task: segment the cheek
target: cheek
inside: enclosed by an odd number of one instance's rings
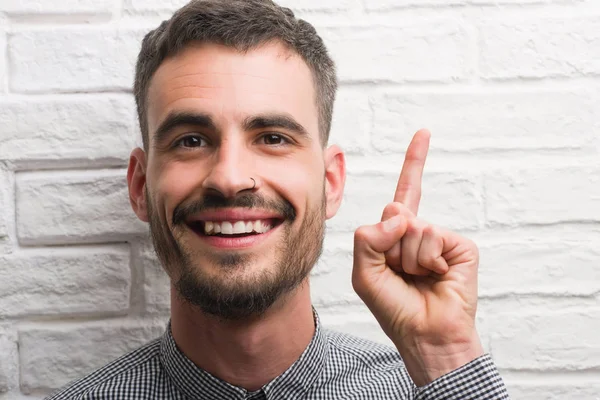
[[[150,188],[158,202],[158,206],[163,209],[169,220],[175,207],[187,198],[198,188],[202,178],[201,171],[196,171],[195,168],[188,163],[184,165],[183,163],[172,162],[155,168],[152,181]]]
[[[270,161],[261,163],[261,174],[268,185],[272,185],[279,194],[292,203],[298,213],[304,213],[305,207],[313,207],[321,202],[323,193],[324,175],[324,168],[321,161],[313,159],[309,160],[290,157],[284,160]]]

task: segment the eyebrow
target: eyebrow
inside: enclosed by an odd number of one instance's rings
[[[168,138],[170,132],[175,128],[179,126],[189,125],[202,128],[213,131],[218,131],[218,129],[210,116],[202,113],[188,112],[170,112],[154,133],[155,144],[159,146]],[[308,131],[292,117],[286,114],[264,114],[247,117],[243,122],[242,126],[245,131],[255,130],[269,128],[282,128],[288,130],[304,137],[309,137]]]
[[[201,113],[183,112],[170,112],[154,133],[155,142],[159,145],[165,141],[172,130],[179,126],[186,125],[190,125],[207,129],[217,131],[217,128],[209,115]]]
[[[284,114],[261,114],[263,115],[251,116],[245,119],[242,126],[245,131],[255,130],[269,128],[282,128],[307,138],[309,137],[308,131],[290,115]]]

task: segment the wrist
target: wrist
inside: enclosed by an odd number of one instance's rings
[[[445,344],[422,342],[417,343],[409,349],[402,350],[397,346],[404,361],[408,372],[416,386],[421,387],[426,385],[432,382],[436,379],[461,367],[484,355],[484,351],[479,338],[476,333],[467,340],[453,343],[445,343]]]

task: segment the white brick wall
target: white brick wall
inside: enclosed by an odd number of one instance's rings
[[[332,138],[347,150],[349,167],[347,189],[340,215],[329,223],[325,252],[313,274],[313,297],[327,326],[385,342],[386,338],[351,289],[352,230],[360,224],[376,221],[384,204],[390,201],[405,147],[416,128],[429,127],[434,133],[425,181],[422,216],[432,222],[458,230],[478,241],[481,251],[479,328],[486,348],[494,356],[515,399],[600,399],[600,100],[600,0],[284,0],[318,27],[337,61],[342,85],[336,107]],[[45,394],[159,334],[169,313],[168,282],[151,250],[145,226],[134,217],[128,204],[124,170],[130,150],[139,141],[131,89],[134,62],[142,35],[186,0],[19,0],[0,0],[0,400],[42,398]]]

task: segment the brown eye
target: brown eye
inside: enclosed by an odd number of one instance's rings
[[[199,136],[186,136],[178,141],[176,145],[179,147],[190,148],[202,147],[206,146],[206,140],[203,138]]]
[[[276,134],[267,134],[263,136],[263,140],[265,144],[270,145],[281,145],[287,143],[287,141],[283,136]]]

